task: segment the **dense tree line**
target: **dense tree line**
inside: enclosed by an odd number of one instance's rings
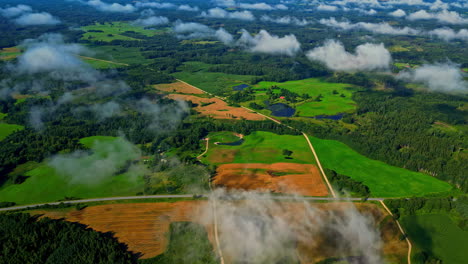
[[[403,215],[414,215],[420,213],[437,213],[441,212],[448,213],[455,216],[460,227],[466,231],[468,228],[468,197],[465,195],[457,197],[419,197],[395,199],[388,199],[384,201],[396,218],[398,218]]]
[[[345,194],[345,191],[351,192],[363,197],[369,197],[370,195],[370,191],[368,187],[361,182],[353,179],[348,176],[340,174],[333,170],[327,169],[325,169],[325,173],[329,179],[331,183],[336,190],[342,194]]]
[[[136,257],[127,251],[126,245],[119,243],[115,237],[110,233],[103,233],[97,232],[80,224],[46,218],[37,219],[37,217],[32,217],[27,214],[0,214],[0,243],[2,246],[2,251],[0,251],[0,263],[11,264],[38,263],[48,263],[53,264],[64,263],[88,264],[86,263],[115,264],[125,264],[136,263]]]

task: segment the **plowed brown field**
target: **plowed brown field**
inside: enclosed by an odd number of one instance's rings
[[[143,254],[142,258],[150,258],[159,255],[165,251],[167,240],[166,234],[169,230],[169,226],[171,222],[186,221],[194,221],[201,207],[207,204],[207,202],[201,201],[192,202],[187,201],[168,203],[140,203],[103,205],[88,207],[80,211],[69,212],[66,217],[67,221],[78,222],[87,225],[98,231],[105,232],[113,231],[119,241],[128,245],[130,250],[136,253],[139,252]],[[210,241],[215,241],[212,239],[213,235],[211,225],[206,227]]]
[[[278,193],[291,193],[309,196],[324,196],[328,195],[328,190],[322,179],[318,169],[315,165],[307,164],[285,163],[265,164],[249,163],[247,164],[226,164],[220,165],[217,169],[217,173],[213,181],[214,185],[225,187],[229,189],[258,190],[263,190]]]
[[[131,203],[91,206],[79,211],[65,212],[59,209],[57,213],[52,210],[38,210],[32,212],[43,214],[48,217],[59,218],[64,217],[69,221],[79,222],[101,232],[114,232],[119,241],[125,243],[129,246],[130,251],[143,253],[142,259],[153,257],[164,252],[167,244],[167,234],[171,222],[180,221],[191,221],[204,225],[208,233],[208,237],[214,247],[213,228],[210,221],[211,207],[207,201],[182,201],[171,203]],[[342,202],[328,203],[310,203],[310,207],[303,202],[280,202],[274,211],[268,213],[282,219],[297,232],[297,252],[302,264],[315,263],[330,257],[335,257],[337,253],[336,246],[328,240],[325,233],[323,237],[312,229],[313,236],[308,234],[307,228],[304,228],[304,221],[316,221],[310,215],[311,210],[317,215],[340,215],[345,208],[352,206],[351,204]],[[364,203],[353,203],[363,213],[371,215],[375,220],[375,229],[380,227],[381,237],[383,242],[383,251],[389,263],[404,263],[407,250],[407,242],[399,240],[399,231],[395,224],[383,209],[374,204]],[[224,253],[227,264],[236,259],[236,256],[230,256],[226,247]],[[242,206],[242,201],[237,201],[238,206]],[[218,214],[219,219],[224,217]],[[327,218],[321,217],[322,221]],[[313,224],[309,227],[313,228]]]
[[[192,95],[178,94],[169,94],[168,97],[172,99],[179,100],[190,101],[198,105],[194,109],[201,114],[206,116],[210,116],[216,119],[237,119],[258,120],[262,120],[266,119],[262,116],[240,107],[234,107],[228,106],[226,102],[218,98],[204,98]],[[202,106],[202,104],[210,104],[208,105]]]
[[[178,93],[189,94],[204,94],[204,92],[191,86],[181,82],[174,82],[176,83],[154,85],[154,87],[158,90],[166,92],[174,93],[174,92]]]

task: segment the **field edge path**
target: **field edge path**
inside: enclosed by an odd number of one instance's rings
[[[397,219],[394,219],[400,231],[405,237],[405,239],[408,245],[408,253],[407,260],[408,264],[411,264],[411,260],[412,244],[408,237],[405,233],[404,230]],[[389,215],[393,217],[394,216],[393,214],[386,205],[383,200],[378,201],[380,202],[383,207],[388,213]]]
[[[336,198],[336,195],[324,171],[317,154],[308,136],[303,132],[301,132],[307,141],[310,148],[317,162],[317,164],[320,170],[327,185],[333,197]]]

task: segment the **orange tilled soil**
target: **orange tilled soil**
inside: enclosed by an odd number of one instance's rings
[[[249,120],[262,120],[266,119],[262,116],[240,107],[234,107],[228,106],[226,102],[218,98],[204,98],[192,95],[176,94],[169,94],[168,97],[175,100],[190,101],[198,105],[194,109],[201,114],[206,116],[210,116],[217,119],[241,119],[243,118]],[[206,104],[211,103],[211,104],[202,107],[202,103]]]
[[[177,92],[175,93],[194,94],[204,94],[204,92],[191,86],[181,82],[174,82],[176,83],[154,85],[154,87],[158,90],[166,92],[172,92],[170,93]]]
[[[250,164],[226,164],[220,165],[217,169],[217,173],[213,181],[216,186],[222,186],[231,189],[256,190],[264,190],[279,193],[291,193],[309,196],[328,196],[328,190],[323,181],[318,169],[315,165],[307,164],[286,163],[264,164],[248,163]]]
[[[67,214],[66,219],[69,221],[82,223],[98,231],[105,232],[114,232],[119,241],[128,245],[130,251],[143,253],[142,258],[150,258],[158,255],[164,252],[167,244],[167,239],[166,234],[169,230],[169,226],[171,222],[186,221],[194,221],[194,215],[199,213],[200,208],[207,203],[203,201],[182,201],[171,203],[140,203],[103,205],[88,207],[80,211],[74,211]],[[205,225],[210,241],[214,241],[213,236],[212,227]]]
[[[167,234],[171,222],[182,221],[191,221],[204,225],[208,233],[208,238],[215,247],[211,211],[211,207],[207,201],[182,201],[171,203],[137,203],[101,205],[88,207],[80,211],[58,212],[47,210],[31,212],[39,213],[52,218],[60,218],[64,217],[69,221],[79,222],[101,232],[114,232],[119,241],[125,243],[129,246],[130,251],[143,253],[142,259],[151,258],[164,252],[167,244]],[[297,242],[296,246],[298,255],[302,264],[315,263],[330,257],[337,257],[336,246],[331,238],[327,237],[326,230],[321,233],[321,225],[316,225],[318,230],[314,230],[314,222],[327,219],[326,215],[342,215],[343,210],[353,205],[344,202],[324,203],[280,202],[268,214],[280,217],[292,227],[297,235]],[[375,220],[374,224],[376,229],[380,229],[383,246],[382,250],[389,262],[394,263],[404,263],[407,250],[407,242],[399,240],[400,233],[394,221],[383,209],[374,204],[364,203],[354,203],[358,210],[365,214],[371,215]],[[237,257],[229,255],[229,250],[225,249],[223,253],[228,264]],[[305,220],[311,222],[306,229]],[[237,201],[238,206],[242,206],[243,201]],[[218,203],[219,208],[223,203]]]

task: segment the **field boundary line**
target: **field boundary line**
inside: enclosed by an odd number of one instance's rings
[[[400,231],[405,237],[405,239],[408,245],[408,254],[407,258],[408,264],[411,264],[411,258],[412,244],[408,237],[405,233],[404,230],[401,225],[397,219],[394,219]],[[379,200],[379,201],[384,208],[388,213],[389,215],[393,217],[394,216],[393,214],[386,205],[383,200]]]
[[[327,176],[324,171],[317,154],[311,142],[306,133],[302,132],[303,136],[305,137],[312,152],[317,162],[317,164],[320,170],[327,185],[333,197],[336,198],[336,195],[329,181]]]
[[[105,62],[113,64],[121,65],[125,66],[129,66],[129,64],[122,63],[116,62],[105,60],[89,57],[79,55],[80,58],[88,59],[92,60]]]

